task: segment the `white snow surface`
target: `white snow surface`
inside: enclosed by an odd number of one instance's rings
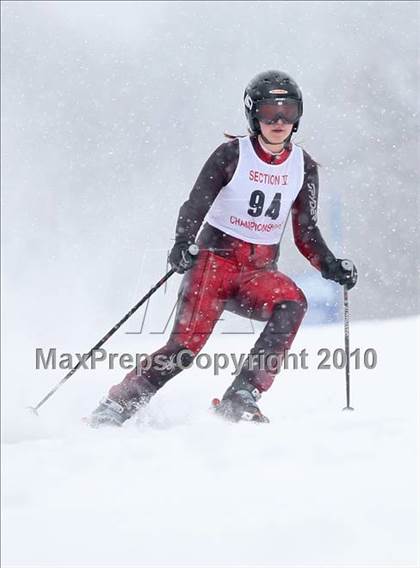
[[[221,395],[232,379],[227,371],[215,377],[212,372],[194,368],[182,373],[156,395],[141,420],[132,420],[120,429],[89,430],[80,420],[121,376],[121,371],[80,371],[46,403],[38,418],[27,413],[25,406],[36,403],[66,372],[44,370],[44,382],[21,366],[6,364],[3,394],[3,567],[36,568],[222,567],[353,568],[418,567],[418,438],[419,318],[395,320],[360,322],[351,325],[351,348],[375,348],[379,359],[375,369],[352,370],[352,400],[355,412],[341,412],[346,398],[344,370],[316,370],[318,349],[342,347],[342,325],[302,328],[292,349],[295,353],[305,346],[310,356],[310,370],[283,370],[270,391],[262,398],[261,407],[271,420],[270,425],[228,424],[211,415],[208,409],[211,398]],[[247,352],[255,337],[213,335],[204,350]],[[120,334],[113,346],[127,351],[139,338]],[[156,337],[147,338],[151,349],[158,347]],[[82,336],[89,343],[87,331]]]

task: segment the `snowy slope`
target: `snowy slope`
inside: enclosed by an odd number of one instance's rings
[[[342,346],[342,326],[304,327],[294,345],[294,352],[306,347],[312,359],[310,370],[285,370],[260,405],[271,419],[271,425],[225,424],[206,412],[211,397],[221,395],[230,378],[226,372],[214,378],[210,371],[188,370],[178,377],[155,397],[141,424],[130,422],[122,430],[90,431],[79,422],[121,372],[80,372],[47,404],[39,419],[28,415],[22,407],[35,402],[65,373],[56,371],[44,382],[14,373],[4,385],[3,468],[3,566],[24,568],[233,567],[342,568],[417,567],[416,537],[418,513],[417,476],[418,427],[419,318],[399,320],[358,323],[351,326],[351,347],[374,347],[379,355],[377,369],[352,372],[352,398],[356,411],[344,414],[344,372],[339,370],[316,370],[318,348]],[[206,346],[206,352],[249,349],[251,338],[215,335]],[[126,351],[131,345],[130,336],[120,335],[117,346]]]

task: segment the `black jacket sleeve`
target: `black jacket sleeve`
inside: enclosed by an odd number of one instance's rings
[[[302,255],[306,257],[313,266],[322,272],[331,262],[336,260],[334,255],[327,246],[317,225],[317,214],[319,185],[318,170],[316,162],[304,151],[304,179],[302,187],[292,207],[292,223],[295,243]]]
[[[190,193],[189,197],[183,204],[180,209],[177,222],[175,238],[176,242],[186,242],[190,243],[194,242],[197,234],[207,213],[219,192],[223,187],[227,185],[232,178],[238,164],[239,152],[239,141],[236,139],[219,146],[209,158],[203,167]]]

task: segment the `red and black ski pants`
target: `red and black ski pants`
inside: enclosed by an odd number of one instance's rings
[[[167,343],[150,356],[149,368],[138,368],[129,373],[121,383],[111,388],[110,395],[113,399],[128,400],[141,394],[141,384],[143,377],[158,389],[189,365],[202,349],[213,330],[215,325],[225,309],[248,318],[267,322],[233,385],[246,382],[264,392],[270,387],[279,368],[275,361],[279,361],[284,353],[291,345],[307,309],[306,297],[291,279],[276,270],[273,246],[251,244],[237,239],[230,238],[229,248],[222,251],[201,249],[195,265],[185,274],[180,288],[174,325]],[[158,366],[152,363],[159,360]],[[270,366],[267,360],[271,357]],[[166,360],[167,364],[161,365]]]

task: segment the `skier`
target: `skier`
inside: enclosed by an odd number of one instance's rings
[[[184,274],[179,293],[174,326],[166,344],[150,356],[151,366],[142,365],[129,373],[120,384],[113,386],[90,417],[90,424],[95,427],[103,425],[121,425],[149,402],[153,395],[171,379],[190,364],[203,347],[224,309],[267,323],[237,375],[215,408],[216,413],[233,422],[244,420],[267,422],[257,403],[262,393],[269,389],[280,366],[282,357],[290,347],[306,312],[307,304],[304,294],[290,278],[277,270],[280,241],[291,210],[294,238],[298,249],[324,277],[351,288],[357,283],[357,270],[349,268],[329,250],[317,226],[318,181],[317,164],[305,150],[291,142],[292,134],[297,131],[303,112],[303,102],[300,88],[288,74],[278,71],[267,71],[257,75],[246,87],[244,95],[245,112],[249,128],[249,136],[233,138],[216,149],[205,164],[188,198],[180,209],[176,227],[175,242],[169,257],[170,264],[179,273]],[[192,243],[197,243],[200,251],[196,258],[188,250]]]

